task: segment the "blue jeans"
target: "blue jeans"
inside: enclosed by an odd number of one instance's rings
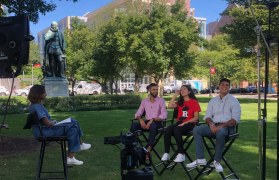
[[[74,119],[71,118],[71,122],[67,123],[60,124],[56,126],[46,127],[41,128],[42,132],[42,136],[49,137],[62,136],[66,135],[68,138],[68,146],[69,152],[76,152],[80,150],[80,139],[83,134],[78,122]],[[37,138],[41,135],[40,129],[37,125],[33,125],[32,128],[33,135],[36,139]],[[63,127],[63,126],[65,127],[65,132]]]
[[[235,126],[226,127],[219,129],[214,135],[211,131],[209,126],[207,125],[199,125],[201,126],[196,126],[193,131],[195,143],[196,145],[196,155],[197,159],[204,159],[203,136],[204,137],[216,138],[216,142],[215,151],[214,160],[220,162],[222,158],[222,154],[224,149],[225,141],[226,137],[230,134],[235,132]]]

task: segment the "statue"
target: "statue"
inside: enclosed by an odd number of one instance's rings
[[[56,77],[65,78],[65,70],[66,66],[65,53],[65,47],[66,47],[63,34],[59,31],[57,22],[53,21],[51,24],[51,28],[49,29],[45,35],[45,57],[43,65],[43,68],[44,76],[51,77]]]

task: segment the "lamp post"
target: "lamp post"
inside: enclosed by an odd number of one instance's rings
[[[209,69],[209,76],[210,74],[209,83],[209,87],[210,93],[209,95],[211,98],[212,94],[211,81],[211,69],[212,67],[212,63],[211,59],[208,63],[210,68]]]

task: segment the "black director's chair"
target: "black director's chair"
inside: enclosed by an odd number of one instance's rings
[[[162,123],[162,127],[157,129],[155,140],[151,150],[151,154],[154,154],[156,158],[160,161],[161,157],[157,150],[156,151],[156,147],[159,141],[163,135],[166,127],[167,122],[168,122],[167,120],[163,120]],[[143,148],[148,142],[149,132],[148,130],[140,130],[136,131],[136,132],[138,139],[138,141]],[[150,158],[149,160],[151,165],[157,174],[159,175],[159,172],[157,168],[161,163],[157,164],[154,163],[154,156],[150,156]],[[137,122],[139,121],[136,119],[132,119],[132,123]]]
[[[64,126],[56,126],[46,127],[41,125],[39,120],[38,117],[37,113],[32,113],[28,115],[26,123],[23,129],[30,129],[32,125],[34,125],[39,126],[40,130],[40,135],[37,139],[41,144],[39,158],[37,166],[36,179],[68,179],[67,155],[66,148],[66,147],[68,139],[66,135],[65,128]],[[63,169],[63,171],[58,170],[52,171],[43,171],[43,165],[45,152],[47,144],[52,143],[50,142],[55,142],[59,144],[60,144],[62,161]],[[61,136],[53,137],[47,137],[43,135],[42,130],[42,129],[46,128],[63,128],[64,132],[65,135]],[[43,174],[52,174],[51,176],[47,177],[42,177],[41,175]],[[63,174],[63,176],[52,176],[55,174]]]
[[[176,143],[171,143],[171,149],[172,149],[174,153],[171,157],[169,161],[165,162],[163,162],[163,166],[164,166],[162,170],[160,171],[160,175],[162,175],[167,169],[169,170],[173,170],[177,164],[181,164],[181,165],[185,171],[185,172],[189,179],[193,179],[192,178],[189,172],[193,169],[187,169],[185,165],[185,162],[178,163],[174,162],[173,161],[177,155]],[[194,139],[193,137],[193,133],[192,131],[188,133],[183,135],[183,147],[186,158],[186,160],[188,159],[191,163],[192,161],[192,159],[189,154],[188,151]],[[173,126],[175,119],[176,119],[178,114],[177,109],[174,109],[173,116],[171,122],[173,123],[171,123]],[[195,167],[194,169],[196,169]]]
[[[224,147],[222,160],[225,164],[225,167],[229,168],[227,170],[228,174],[226,175],[225,176],[224,172],[219,172],[219,173],[222,178],[222,179],[226,179],[229,177],[234,176],[235,179],[239,179],[239,178],[229,163],[226,157],[225,156],[229,150],[232,145],[239,136],[238,129],[238,125],[236,125],[235,128],[235,132],[229,132],[229,134],[226,138],[225,143],[225,147]],[[205,147],[210,157],[210,159],[205,166],[204,165],[195,178],[196,179],[198,179],[201,175],[205,174],[209,175],[214,169],[214,166],[212,166],[213,160],[214,162],[214,155],[216,142],[215,144],[215,138],[208,137],[204,137],[203,140]],[[226,170],[224,167],[224,171]]]

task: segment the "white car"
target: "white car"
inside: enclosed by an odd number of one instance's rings
[[[168,94],[172,93],[172,87],[168,86],[164,86],[164,93]]]
[[[100,94],[102,92],[102,88],[100,84],[96,83],[95,84],[89,83],[84,83],[80,84],[76,84],[74,87],[74,95],[81,94],[87,94],[91,95]],[[69,94],[71,91],[71,89],[69,89]]]
[[[10,93],[4,86],[0,86],[0,96],[6,96],[10,94]]]
[[[28,86],[22,89],[15,90],[15,94],[19,96],[27,96],[29,94],[30,88],[33,86]]]

